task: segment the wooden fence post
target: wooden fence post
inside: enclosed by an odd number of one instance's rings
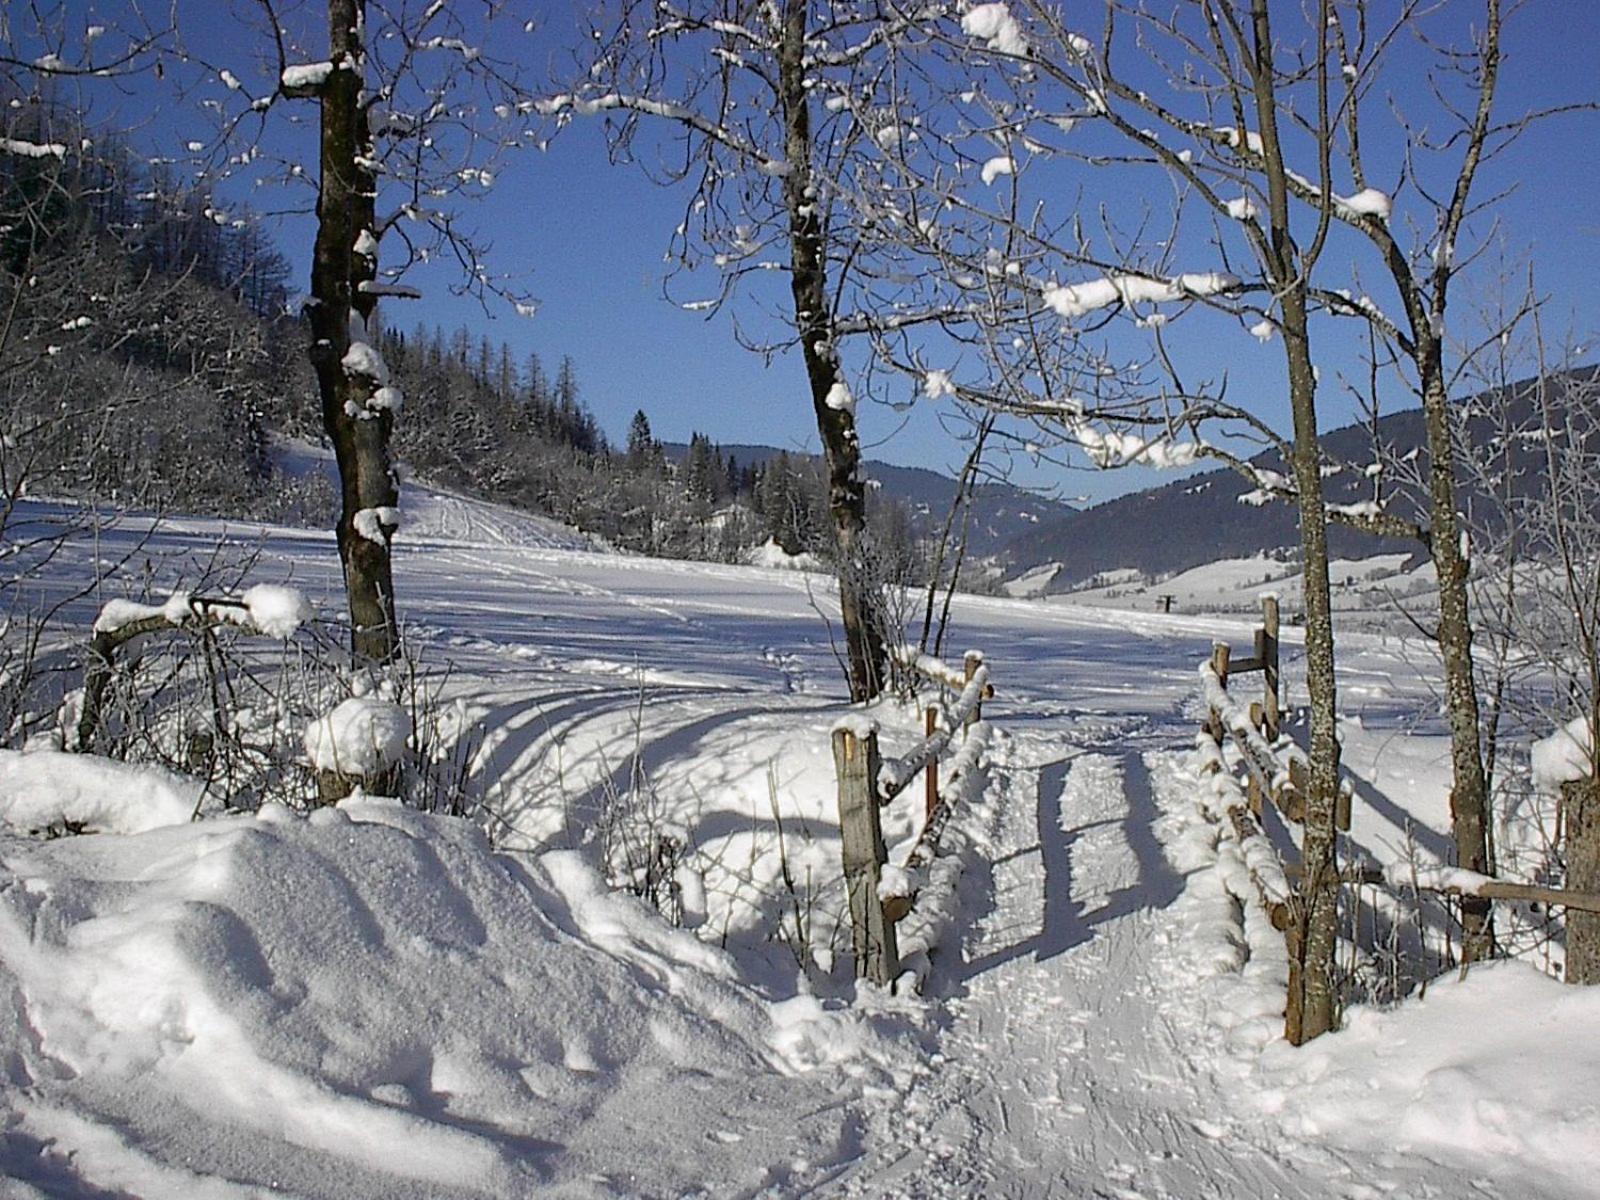
[[[845,727],[833,731],[832,743],[837,777],[843,865],[851,916],[856,977],[887,987],[900,973],[895,927],[888,919],[878,893],[882,867],[888,861],[879,818],[877,779],[880,764],[876,730],[869,728],[864,737]]]
[[[930,760],[926,767],[925,790],[925,819],[931,819],[938,806],[939,801],[938,778],[938,760],[935,758]],[[937,703],[929,703],[925,709],[925,735],[931,739],[937,730],[940,708]]]
[[[1560,792],[1561,822],[1565,830],[1564,848],[1567,865],[1566,891],[1600,893],[1600,776],[1563,783]],[[1566,943],[1565,976],[1569,983],[1600,985],[1600,915],[1568,908],[1566,912]]]
[[[969,683],[973,679],[983,662],[983,653],[976,651],[968,651],[964,656],[964,680]],[[981,719],[982,704],[980,700],[972,709],[965,722],[965,728],[969,730]]]
[[[1263,627],[1256,635],[1256,655],[1263,667],[1264,678],[1263,701],[1263,733],[1270,742],[1276,742],[1280,733],[1281,707],[1279,661],[1279,602],[1277,596],[1267,595],[1262,598]]]
[[[1229,665],[1231,657],[1231,647],[1226,643],[1215,641],[1211,658],[1211,665],[1220,683],[1225,687],[1227,682]],[[1213,708],[1208,718],[1208,728],[1219,745],[1225,743],[1227,732],[1223,726],[1220,714]]]

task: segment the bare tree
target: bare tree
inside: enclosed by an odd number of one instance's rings
[[[866,534],[866,502],[857,406],[845,352],[847,342],[889,325],[931,324],[941,313],[885,308],[875,290],[892,272],[899,244],[842,200],[853,165],[870,138],[899,132],[891,120],[860,120],[859,112],[892,113],[898,42],[913,33],[921,14],[866,0],[700,0],[660,3],[626,0],[599,15],[575,85],[542,106],[563,122],[578,114],[603,118],[615,158],[638,161],[661,180],[688,188],[687,212],[669,248],[676,286],[705,289],[683,303],[710,313],[739,298],[749,303],[737,336],[763,356],[798,347],[824,455],[851,696],[858,701],[876,696],[885,684],[885,638],[878,577]],[[659,156],[645,130],[662,125],[677,137]],[[775,295],[762,282],[773,272],[787,276],[787,295]],[[772,320],[785,332],[768,335]]]
[[[1280,64],[1286,33],[1264,0],[1240,5],[1198,0],[1158,15],[1140,5],[1110,4],[1098,43],[1066,25],[1061,9],[1047,3],[973,6],[955,21],[929,22],[931,64],[917,69],[915,47],[905,47],[906,73],[922,80],[923,100],[906,106],[918,138],[880,141],[879,177],[854,195],[875,220],[893,224],[905,243],[941,265],[936,284],[957,296],[923,300],[924,308],[959,308],[971,321],[963,335],[983,356],[964,374],[935,365],[917,330],[893,327],[876,338],[879,357],[921,376],[926,394],[945,392],[1039,422],[1102,465],[1182,465],[1212,456],[1293,497],[1299,508],[1305,605],[1311,765],[1300,891],[1296,898],[1287,1032],[1298,1043],[1332,1027],[1337,1012],[1331,977],[1338,903],[1334,816],[1339,785],[1334,646],[1311,319],[1319,304],[1311,282],[1339,201],[1327,180],[1334,119],[1329,104],[1329,4],[1310,6],[1303,50]],[[1167,325],[1183,316],[1240,326],[1283,345],[1291,433],[1227,397],[1226,378],[1207,380],[1185,367]],[[1136,200],[1094,212],[1082,203],[1060,212],[1050,199],[1110,167],[1155,167],[1173,199],[1164,218]],[[1226,426],[1277,450],[1289,476],[1261,469],[1213,432]],[[1324,183],[1314,185],[1294,169],[1302,154],[1314,156]],[[1308,212],[1294,208],[1302,184],[1321,196]]]
[[[305,163],[268,152],[267,124],[282,101],[312,99],[319,108],[315,209],[317,220],[309,313],[324,427],[335,451],[341,482],[341,508],[337,529],[352,624],[352,649],[358,659],[385,663],[398,653],[399,640],[390,545],[400,525],[399,490],[389,447],[401,397],[378,350],[380,297],[407,298],[420,294],[401,278],[412,266],[446,256],[461,269],[460,290],[483,298],[497,293],[527,311],[527,305],[485,268],[485,247],[459,224],[456,206],[493,184],[496,158],[512,140],[507,123],[530,108],[512,67],[479,48],[510,18],[491,2],[459,12],[444,4],[379,3],[374,0],[326,0],[326,37],[285,27],[272,0],[253,0],[263,20],[267,88],[254,95],[247,81],[257,74],[241,65],[210,64],[206,86],[225,88],[221,135],[204,150],[218,182],[245,171],[293,189],[309,178]],[[384,245],[399,245],[403,252],[384,267],[379,254]]]

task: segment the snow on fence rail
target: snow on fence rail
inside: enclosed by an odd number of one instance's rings
[[[1222,838],[1232,844],[1273,927],[1293,940],[1296,910],[1302,903],[1293,882],[1300,877],[1299,864],[1285,864],[1262,826],[1263,801],[1268,799],[1286,821],[1303,824],[1309,765],[1303,750],[1279,731],[1280,714],[1277,600],[1271,596],[1263,598],[1263,626],[1255,632],[1255,656],[1235,660],[1227,643],[1215,643],[1211,658],[1198,668],[1208,714],[1197,741],[1199,771],[1210,787],[1197,798],[1202,815],[1220,828]],[[1600,913],[1600,894],[1511,882],[1451,867],[1417,868],[1407,862],[1383,871],[1370,866],[1348,866],[1339,872],[1340,886],[1369,885],[1491,899],[1559,905],[1583,914]],[[1263,700],[1246,704],[1228,691],[1230,677],[1260,670],[1265,676]],[[1352,788],[1343,780],[1336,802],[1334,823],[1341,832],[1350,830]],[[1230,736],[1246,775],[1242,783],[1228,764],[1223,748]],[[1600,842],[1600,819],[1567,834]],[[1572,982],[1600,983],[1586,972],[1568,975]],[[1589,848],[1588,856],[1600,862],[1600,850]],[[1568,857],[1586,853],[1575,846]]]
[[[75,730],[75,749],[83,753],[92,749],[103,724],[105,697],[116,670],[116,658],[120,647],[153,632],[233,626],[244,632],[287,640],[314,614],[304,594],[293,588],[265,584],[253,586],[237,597],[205,597],[177,591],[159,606],[117,599],[107,602],[96,617],[86,655],[83,696]]]
[[[988,741],[988,727],[981,719],[982,702],[995,694],[981,653],[969,651],[959,672],[938,660],[902,646],[894,655],[902,666],[960,694],[947,710],[930,703],[925,710],[926,738],[902,757],[884,763],[880,755],[876,722],[858,715],[841,721],[833,730],[833,750],[837,775],[843,864],[852,923],[856,976],[888,987],[902,973],[896,927],[915,907],[949,818],[959,803],[974,798]],[[920,772],[925,774],[923,829],[903,863],[890,865],[878,811],[905,790]],[[957,731],[965,731],[958,749],[950,752]],[[949,768],[941,785],[940,764],[948,759]]]

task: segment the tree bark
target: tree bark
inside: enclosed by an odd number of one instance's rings
[[[788,169],[782,185],[791,243],[791,289],[794,311],[828,476],[828,501],[837,554],[837,570],[851,700],[858,702],[874,698],[882,691],[887,675],[882,613],[865,543],[865,488],[854,408],[836,389],[844,384],[833,334],[826,271],[826,232],[821,218],[822,205],[813,177],[810,112],[804,65],[808,5],[806,0],[785,0],[779,60],[779,79],[785,134],[785,157]]]
[[[370,254],[357,252],[356,243],[363,231],[373,234],[376,180],[369,166],[372,147],[363,94],[365,0],[328,0],[330,59],[335,65],[320,90],[320,184],[311,289],[312,363],[317,376],[325,429],[333,445],[341,483],[341,507],[337,535],[352,625],[352,651],[357,661],[387,662],[397,654],[399,640],[393,588],[390,546],[394,523],[376,519],[378,511],[396,511],[399,491],[389,456],[393,410],[369,404],[381,380],[348,368],[345,359],[352,343],[352,315],[359,319],[358,330],[367,330],[375,308],[375,297],[360,291],[360,284],[375,277],[375,245]],[[375,515],[361,524],[381,537],[364,536],[356,518],[364,511]],[[370,329],[362,340],[376,340],[377,329]]]
[[[1446,703],[1451,736],[1452,784],[1449,803],[1458,866],[1480,874],[1493,874],[1488,851],[1488,794],[1481,747],[1480,717],[1472,657],[1472,631],[1468,594],[1469,561],[1463,550],[1455,499],[1454,452],[1439,340],[1426,333],[1417,358],[1421,368],[1423,409],[1429,454],[1430,550],[1439,585],[1439,621],[1437,635],[1443,666]],[[1465,964],[1490,957],[1494,948],[1491,902],[1485,898],[1462,897],[1462,959]]]
[[[1267,0],[1253,0],[1252,13],[1254,52],[1251,75],[1268,184],[1269,238],[1265,264],[1279,299],[1294,433],[1291,457],[1299,508],[1306,631],[1307,683],[1310,706],[1310,763],[1302,840],[1302,875],[1287,939],[1290,955],[1285,1037],[1297,1046],[1332,1028],[1336,1017],[1332,970],[1337,940],[1338,871],[1335,852],[1339,754],[1336,726],[1337,699],[1326,520],[1316,408],[1316,377],[1310,347],[1307,282],[1312,263],[1304,262],[1290,230],[1287,176],[1278,129],[1272,35]]]
[[[1591,893],[1600,891],[1600,777],[1591,777],[1567,783],[1561,788],[1562,826],[1565,832],[1564,851],[1567,869],[1566,890]],[[1565,976],[1568,982],[1578,984],[1600,984],[1600,914],[1569,908],[1566,914]]]

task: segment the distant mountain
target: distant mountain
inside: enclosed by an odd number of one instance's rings
[[[983,484],[975,491],[969,537],[969,554],[979,557],[997,556],[1007,547],[1031,537],[1035,530],[1058,523],[1078,511],[1069,505],[1037,496],[1019,488],[1001,483]],[[956,496],[957,480],[928,468],[901,466],[869,460],[866,464],[869,479],[880,485],[885,495],[904,501],[910,508],[918,534],[938,534]],[[731,455],[740,466],[762,466],[781,452],[779,448],[761,445],[726,444],[719,447],[725,456]],[[670,460],[679,461],[687,454],[687,445],[666,442],[662,447]],[[787,451],[792,459],[816,458],[801,452]]]
[[[1075,511],[1012,542],[1003,552],[1009,578],[1019,593],[1042,594],[1066,591],[1103,572],[1129,568],[1150,576],[1167,575],[1221,559],[1297,551],[1299,543],[1297,511],[1293,505],[1277,501],[1258,507],[1240,501],[1252,486],[1232,469],[1221,468]],[[1404,410],[1381,419],[1377,430],[1390,458],[1416,454],[1420,466],[1426,463],[1422,411]],[[1329,531],[1330,554],[1337,558],[1359,558],[1417,548],[1415,544],[1370,536],[1332,524]],[[1327,461],[1362,464],[1372,460],[1370,425],[1351,425],[1329,432],[1321,438]],[[1372,482],[1354,468],[1325,477],[1325,496],[1329,504],[1347,504],[1372,498]],[[1535,444],[1512,448],[1522,468],[1535,477],[1543,464]],[[1389,507],[1400,516],[1414,516],[1420,506],[1418,497],[1396,492]],[[1288,473],[1274,452],[1253,458],[1256,465]],[[1525,404],[1531,386],[1525,383],[1512,385],[1513,405]],[[1472,429],[1475,441],[1489,436],[1487,428]],[[1579,372],[1587,376],[1598,372],[1592,366]]]

